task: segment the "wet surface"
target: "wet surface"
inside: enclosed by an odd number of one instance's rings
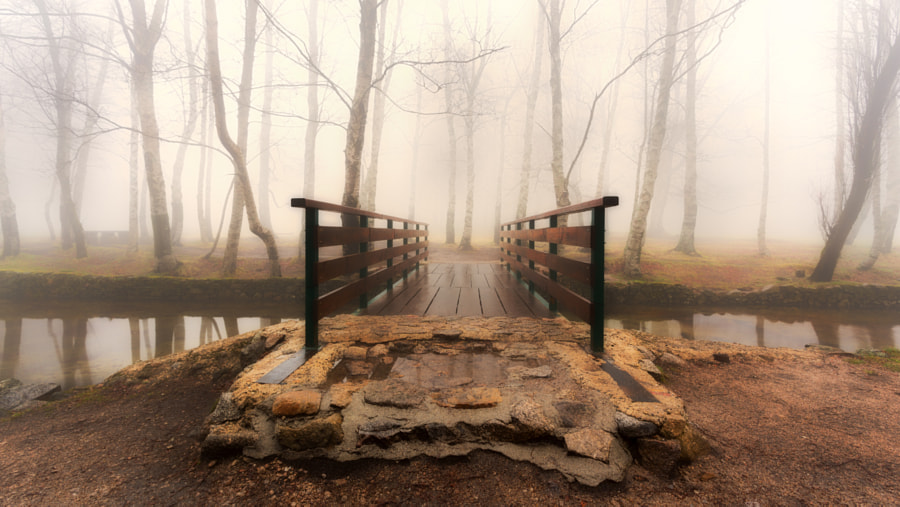
[[[801,349],[808,345],[821,345],[838,348],[850,352],[870,348],[881,349],[900,346],[900,315],[895,312],[779,309],[702,308],[644,307],[640,306],[616,307],[607,306],[605,326],[611,328],[637,330],[661,336],[679,337],[695,340],[731,342],[747,345]]]
[[[548,361],[533,359],[510,359],[495,353],[478,353],[461,352],[450,354],[429,353],[415,354],[394,354],[363,360],[341,359],[329,373],[325,385],[326,387],[338,383],[371,380],[397,379],[430,390],[460,387],[499,387],[505,385],[509,379],[509,371],[514,371],[541,366]]]
[[[0,301],[0,378],[15,377],[26,383],[56,382],[65,389],[98,383],[127,364],[190,349],[208,342],[302,316],[302,309],[296,305],[154,304],[132,304],[108,302],[52,301],[17,302]],[[809,344],[827,345],[851,352],[864,348],[900,347],[900,315],[891,312],[861,311],[846,312],[834,311],[739,309],[705,309],[650,307],[608,307],[606,327],[632,329],[659,335],[773,347],[802,348]],[[478,365],[457,364],[455,370],[479,370]],[[443,368],[435,358],[427,367]],[[385,375],[383,365],[376,375]]]

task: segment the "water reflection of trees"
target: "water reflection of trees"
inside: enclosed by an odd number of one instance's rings
[[[4,321],[4,339],[3,354],[0,358],[0,379],[13,378],[18,364],[21,344],[22,330],[22,318],[11,318]]]
[[[618,319],[624,328],[682,337],[686,339],[713,340],[723,340],[762,346],[785,346],[785,336],[779,335],[784,329],[772,329],[772,324],[785,324],[793,326],[787,329],[796,345],[796,337],[801,334],[806,343],[841,348],[842,336],[846,347],[854,349],[868,347],[881,349],[897,346],[900,317],[892,313],[862,312],[845,312],[799,309],[760,309],[744,310],[723,308],[698,310],[690,307],[637,307],[619,308],[608,308],[609,319]],[[705,324],[698,327],[697,316],[703,316]]]

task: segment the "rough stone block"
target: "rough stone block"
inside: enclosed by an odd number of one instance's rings
[[[366,347],[352,346],[347,348],[343,355],[344,359],[353,360],[365,360],[369,349]]]
[[[667,476],[671,474],[676,468],[681,457],[681,443],[677,440],[669,440],[657,438],[643,438],[638,440],[638,451],[641,465],[649,471],[660,475]]]
[[[343,439],[342,424],[343,420],[340,414],[334,414],[326,418],[322,418],[302,423],[291,421],[277,424],[276,429],[277,441],[283,446],[299,451],[316,448],[333,446],[339,444]]]
[[[303,390],[301,391],[292,391],[286,392],[276,397],[272,409],[273,415],[290,417],[304,415],[313,415],[318,413],[322,396],[320,392],[311,390]]]
[[[492,407],[500,403],[503,399],[498,388],[492,388],[477,387],[475,388],[460,388],[444,389],[432,394],[433,399],[438,405],[449,408],[466,409],[472,409]]]
[[[513,406],[510,413],[514,421],[521,427],[522,431],[533,437],[550,434],[555,430],[555,425],[550,417],[549,418],[540,404],[532,400],[527,399],[516,402]]]
[[[564,437],[566,447],[569,452],[577,454],[605,462],[609,461],[610,448],[614,439],[612,435],[604,431],[596,430],[589,427],[566,434]]]
[[[241,412],[237,407],[233,401],[233,394],[230,392],[226,392],[221,395],[215,409],[207,418],[206,423],[212,425],[217,425],[229,421],[235,421],[241,418]]]
[[[629,438],[636,438],[653,436],[659,432],[659,427],[655,424],[651,422],[641,420],[620,412],[616,412],[615,417],[618,432],[622,437]]]
[[[364,398],[367,403],[374,405],[395,407],[396,408],[414,408],[419,407],[426,401],[426,392],[421,388],[415,385],[396,379],[388,379],[388,380],[369,383],[365,388],[364,393]]]
[[[657,360],[657,363],[665,367],[671,367],[682,368],[687,366],[687,362],[685,360],[678,356],[668,352],[664,352]]]

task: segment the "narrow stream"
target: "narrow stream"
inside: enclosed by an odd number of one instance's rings
[[[190,349],[203,344],[286,320],[300,318],[303,310],[296,305],[232,305],[214,304],[187,306],[180,304],[120,304],[62,301],[26,303],[0,301],[0,379],[14,377],[26,383],[56,382],[66,389],[98,383],[123,367],[135,362]],[[854,312],[740,309],[686,309],[632,306],[625,308],[607,307],[606,327],[640,330],[657,335],[775,347],[802,348],[809,344],[825,345],[853,352],[862,348],[900,347],[900,314],[884,312]]]

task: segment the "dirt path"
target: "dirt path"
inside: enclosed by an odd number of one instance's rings
[[[193,505],[268,504],[437,505],[441,504],[580,505],[595,503],[667,505],[706,502],[718,504],[833,504],[842,503],[893,504],[900,498],[900,378],[899,374],[849,364],[841,358],[823,356],[813,359],[763,361],[757,358],[735,358],[729,363],[692,363],[669,374],[668,386],[684,399],[692,420],[713,444],[713,453],[684,468],[673,478],[654,477],[635,465],[623,483],[590,488],[567,482],[558,473],[548,472],[486,452],[449,460],[418,459],[401,462],[260,462],[238,457],[210,461],[199,456],[198,427],[230,380],[218,370],[186,368],[179,361],[168,365],[161,378],[99,388],[0,422],[0,505],[189,504]]]

